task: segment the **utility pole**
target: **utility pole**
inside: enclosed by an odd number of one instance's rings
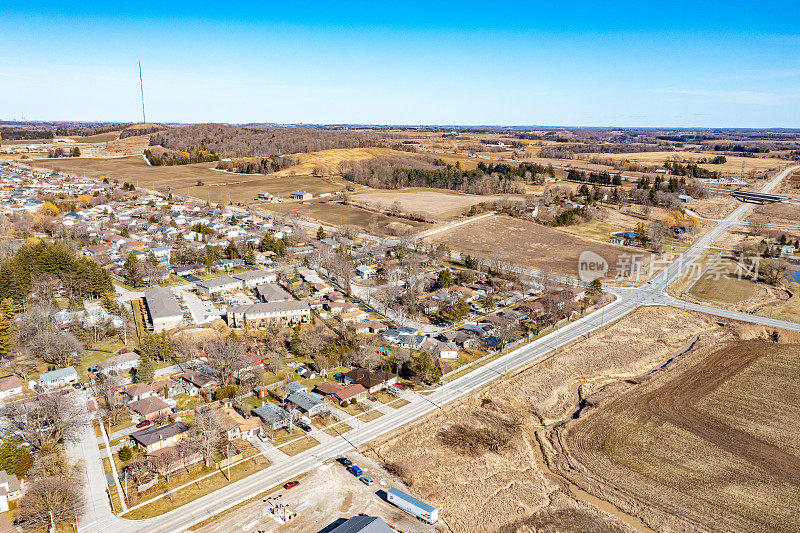
[[[145,109],[143,91],[143,86],[141,66],[141,61],[139,61],[139,69],[140,85],[140,89],[142,109],[142,123],[146,123]]]

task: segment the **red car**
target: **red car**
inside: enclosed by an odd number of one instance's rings
[[[408,389],[407,385],[406,385],[402,383],[397,383],[396,386],[402,390],[406,390]]]
[[[152,423],[151,422],[150,420],[144,420],[136,425],[136,428],[143,428],[148,426]]]
[[[291,482],[287,482],[283,487],[285,489],[290,489],[295,487],[299,485],[299,481],[289,481]]]

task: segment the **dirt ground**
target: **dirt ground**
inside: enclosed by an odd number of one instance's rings
[[[428,215],[431,219],[441,220],[460,215],[471,206],[484,202],[489,202],[507,199],[522,199],[518,196],[488,196],[464,194],[460,193],[427,189],[412,189],[384,191],[373,190],[359,193],[353,195],[353,200],[381,205],[386,208],[391,207],[395,202],[399,203],[402,211],[409,213],[422,213]]]
[[[754,207],[744,220],[752,223],[771,224],[794,226],[795,228],[800,227],[800,206],[796,205],[781,203],[775,203]],[[793,230],[787,230],[788,233]]]
[[[434,244],[445,243],[453,250],[475,257],[511,263],[573,277],[577,276],[578,257],[584,250],[590,250],[605,258],[609,265],[608,277],[615,277],[620,261],[630,260],[631,254],[639,256],[644,268],[643,272],[646,276],[650,253],[644,250],[599,242],[535,223],[502,215],[485,218],[474,224],[466,224],[453,229],[439,233],[431,237]]]
[[[800,403],[794,371],[800,361],[797,333],[778,332],[778,342],[772,342],[774,333],[759,326],[733,326],[713,330],[701,335],[692,352],[675,360],[667,369],[626,382],[617,382],[589,397],[580,418],[550,431],[549,455],[558,471],[577,485],[642,518],[652,528],[659,531],[796,531],[800,518],[800,511],[794,503],[800,498],[800,458],[796,444],[798,427],[793,422],[800,414]]]
[[[372,477],[375,483],[368,487],[335,461],[328,461],[300,479],[300,486],[288,490],[282,489],[267,496],[274,499],[280,496],[281,503],[288,506],[290,510],[297,513],[297,517],[282,525],[265,512],[269,505],[263,498],[230,512],[203,526],[203,533],[228,533],[233,531],[252,532],[317,532],[325,529],[338,520],[351,518],[359,513],[380,517],[387,523],[401,532],[433,533],[437,531],[446,531],[446,525],[442,523],[433,526],[424,524],[385,501],[385,491],[394,487],[413,494],[401,481],[383,469],[372,460],[357,454],[345,454],[365,470],[365,475]]]
[[[704,316],[669,308],[646,307],[639,310],[586,340],[569,346],[555,355],[489,387],[479,394],[460,401],[381,442],[375,443],[370,453],[401,473],[404,481],[424,499],[436,506],[453,532],[492,531],[630,531],[630,517],[615,512],[616,508],[596,505],[573,497],[560,477],[552,475],[542,461],[534,430],[568,419],[579,403],[578,390],[590,390],[606,382],[641,374],[659,366],[672,354],[683,349],[693,336],[714,325]],[[473,454],[445,443],[442,432],[467,426],[482,428],[489,432],[514,420],[522,424],[505,447]]]

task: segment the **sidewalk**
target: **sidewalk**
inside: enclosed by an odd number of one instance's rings
[[[257,437],[252,437],[248,440],[254,447],[260,451],[262,455],[266,458],[273,464],[279,463],[289,458],[290,456],[274,446],[268,441],[265,442]]]

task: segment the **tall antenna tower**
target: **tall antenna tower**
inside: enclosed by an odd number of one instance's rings
[[[142,109],[142,122],[146,124],[145,109],[144,99],[143,92],[143,84],[142,80],[141,61],[138,62],[139,67],[140,85],[140,89]]]

